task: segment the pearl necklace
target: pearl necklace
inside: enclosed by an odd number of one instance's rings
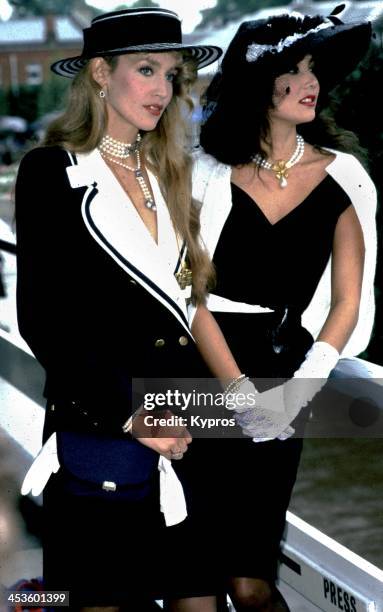
[[[289,169],[299,162],[303,155],[305,146],[303,137],[301,135],[297,134],[296,140],[297,144],[295,149],[291,157],[288,161],[280,160],[276,162],[270,162],[264,159],[259,153],[254,156],[252,160],[257,166],[275,172],[275,176],[279,181],[280,188],[284,188],[287,186],[288,170]]]
[[[141,136],[138,132],[136,140],[133,144],[123,142],[115,139],[108,135],[104,135],[99,145],[99,150],[108,155],[111,155],[118,158],[125,159],[129,158],[130,154],[137,151],[139,144],[141,140]]]
[[[99,150],[103,158],[115,164],[119,165],[128,170],[134,173],[136,179],[143,194],[145,202],[146,207],[154,212],[157,210],[156,207],[155,202],[152,196],[149,188],[145,180],[141,167],[141,163],[140,152],[138,148],[136,151],[136,168],[132,167],[125,163],[115,159],[105,154],[99,146]]]

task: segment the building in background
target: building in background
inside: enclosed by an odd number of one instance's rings
[[[78,18],[70,16],[62,16],[48,15],[43,17],[30,17],[22,19],[11,19],[5,22],[0,22],[0,88],[4,91],[10,90],[17,95],[19,87],[25,85],[41,85],[50,75],[49,68],[52,62],[64,56],[77,55],[81,53],[82,43],[82,30],[85,25]]]

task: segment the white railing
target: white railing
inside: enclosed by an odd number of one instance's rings
[[[317,610],[332,612],[339,610],[346,612],[383,612],[383,574],[381,570],[327,536],[295,515],[289,512],[287,516],[287,524],[279,572],[281,588],[286,584],[294,596],[295,606],[292,610],[305,612]],[[36,400],[43,383],[43,373],[40,367],[16,336],[0,331],[0,395],[1,401],[0,426],[29,457],[34,456],[39,449],[44,412],[41,402]],[[339,362],[332,384],[350,396],[372,402],[380,411],[379,416],[383,419],[383,367],[358,359],[344,359]],[[29,387],[28,380],[34,381]],[[308,426],[315,428],[315,423]],[[364,436],[369,437],[368,431]]]

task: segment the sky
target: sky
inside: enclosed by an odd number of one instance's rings
[[[157,3],[163,8],[173,10],[178,13],[182,20],[182,28],[184,33],[191,32],[201,20],[200,10],[215,6],[216,0],[161,0]],[[133,4],[128,2],[124,3],[123,0],[86,0],[88,4],[106,12],[114,10],[117,6]],[[12,13],[7,0],[0,0],[0,17],[7,20]]]
[[[217,0],[161,0],[157,3],[162,7],[177,12],[182,20],[182,28],[185,33],[191,32],[200,21],[202,19],[199,10],[214,7]],[[122,4],[124,4],[123,0],[86,0],[88,4],[92,5],[104,11],[109,11]],[[125,4],[129,7],[129,2]]]

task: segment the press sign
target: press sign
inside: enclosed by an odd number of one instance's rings
[[[280,567],[279,575],[281,580],[285,582],[301,595],[304,599],[314,604],[321,610],[325,612],[334,612],[338,610],[344,612],[371,612],[376,609],[374,601],[356,592],[351,584],[346,584],[323,570],[323,567],[316,565],[314,561],[295,555],[293,551],[285,549]]]
[[[347,591],[343,589],[331,580],[327,578],[323,578],[323,592],[325,600],[329,601],[337,608],[345,612],[357,612],[358,608],[357,607],[356,598],[352,594]]]

